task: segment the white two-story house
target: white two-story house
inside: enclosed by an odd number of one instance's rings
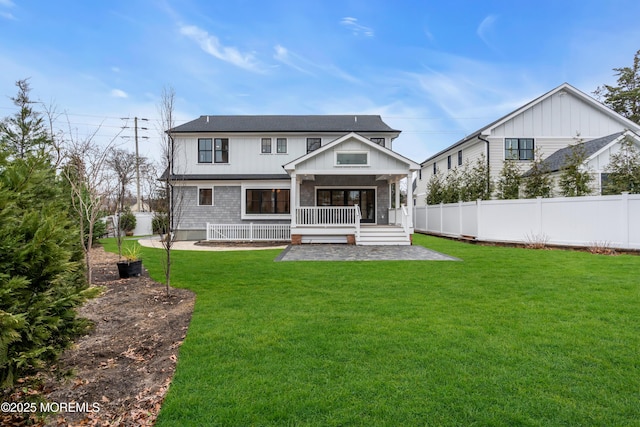
[[[622,132],[629,130],[636,133],[640,132],[640,126],[617,113],[598,101],[567,83],[564,83],[508,114],[485,126],[430,157],[421,163],[422,168],[415,182],[414,195],[416,205],[425,206],[429,178],[439,171],[446,175],[451,170],[463,167],[466,162],[473,164],[481,157],[488,164],[492,180],[496,183],[505,162],[514,162],[524,174],[529,170],[537,149],[544,159],[571,145],[595,141],[586,148],[602,148],[598,143],[603,141],[620,143],[617,137]],[[608,160],[608,153],[604,163],[602,155],[597,165],[588,158],[595,174],[596,192],[600,192],[600,181]],[[588,151],[588,155],[601,155],[598,150]],[[615,147],[606,146],[606,150],[615,152]]]
[[[419,170],[419,165],[392,150],[393,143],[400,133],[383,122],[379,115],[312,115],[308,116],[203,116],[168,131],[174,142],[175,150],[174,166],[170,178],[174,188],[174,202],[179,209],[174,226],[177,238],[183,240],[286,240],[294,243],[337,242],[361,244],[409,244],[413,232],[411,206],[400,206],[399,183],[403,178],[410,182],[413,172]]]

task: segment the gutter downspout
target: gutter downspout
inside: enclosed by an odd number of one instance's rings
[[[478,139],[484,142],[485,142],[486,150],[487,173],[487,193],[489,197],[490,199],[491,197],[491,186],[490,179],[491,181],[490,168],[490,159],[489,140],[485,139],[479,132],[478,137]]]

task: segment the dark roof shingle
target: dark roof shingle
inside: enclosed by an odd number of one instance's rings
[[[567,160],[571,154],[571,150],[573,146],[568,146],[555,152],[542,161],[542,166],[548,168],[549,172],[556,172],[562,170]],[[622,135],[624,132],[619,132],[607,136],[595,139],[579,144],[583,146],[586,158],[590,157],[592,155]],[[528,176],[530,171],[527,171],[523,176]]]
[[[204,115],[194,120],[173,128],[172,132],[176,133],[197,132],[401,132],[390,127],[384,123],[379,115],[248,115],[228,116]]]

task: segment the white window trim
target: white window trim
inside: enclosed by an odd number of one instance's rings
[[[246,190],[251,189],[251,190],[270,189],[278,189],[289,190],[291,189],[290,185],[286,185],[281,182],[270,184],[263,183],[257,184],[243,183],[241,186],[241,220],[291,220],[291,213],[287,214],[246,214]],[[290,213],[294,208],[293,204],[290,199]]]
[[[215,186],[199,186],[197,187],[196,198],[197,206],[203,206],[210,207],[215,206]],[[209,205],[204,205],[200,204],[200,199],[199,194],[201,189],[211,189],[212,193],[212,203]]]
[[[370,151],[364,151],[360,150],[356,151],[336,150],[334,153],[334,165],[337,167],[348,167],[352,168],[356,167],[370,167]],[[366,164],[338,164],[338,156],[341,154],[366,154],[367,158]]]
[[[289,142],[287,137],[276,137],[275,140],[275,150],[274,154],[279,155],[287,155],[288,153]],[[283,152],[278,152],[278,140],[280,139],[284,139],[285,141],[285,149],[287,149]]]

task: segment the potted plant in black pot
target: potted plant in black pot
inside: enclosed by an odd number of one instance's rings
[[[136,244],[125,247],[123,253],[124,261],[119,261],[117,264],[120,278],[126,278],[138,276],[142,275],[142,260],[140,257],[140,246]]]

